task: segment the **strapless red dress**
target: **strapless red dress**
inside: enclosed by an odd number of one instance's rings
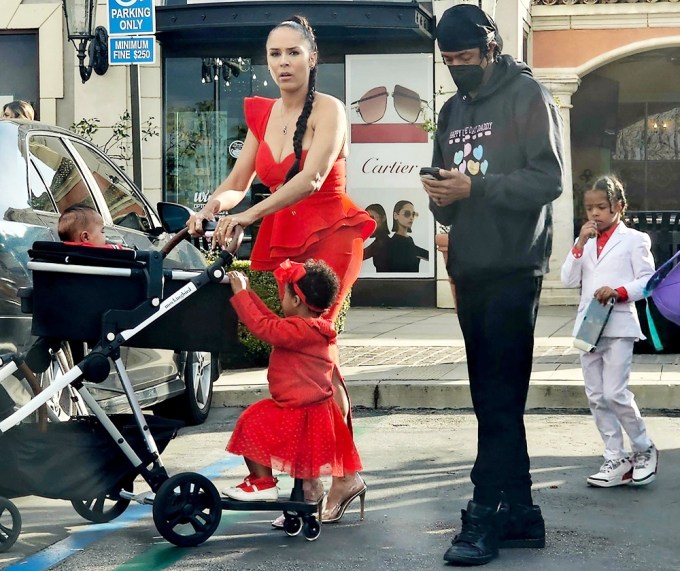
[[[349,230],[354,238],[360,238],[362,242],[371,235],[375,227],[375,223],[366,212],[358,207],[346,193],[346,162],[344,158],[338,158],[320,189],[297,203],[263,218],[251,254],[251,267],[256,270],[273,270],[287,258],[298,261],[304,261],[311,250],[317,253],[327,250],[331,252],[339,246],[333,243],[341,230]],[[260,180],[274,192],[283,184],[287,173],[296,158],[292,153],[280,162],[276,162],[264,137],[268,122],[275,100],[261,97],[245,98],[245,118],[248,127],[260,143],[256,158],[256,173]],[[307,153],[303,150],[301,161],[301,169]],[[342,280],[343,274],[334,267]],[[321,259],[328,261],[322,254]],[[347,236],[345,231],[340,233]]]

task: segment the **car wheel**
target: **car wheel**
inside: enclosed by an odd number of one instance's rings
[[[208,418],[213,396],[213,382],[216,377],[217,356],[207,352],[188,352],[183,372],[183,378],[185,386],[184,394],[163,403],[155,409],[159,414],[184,420],[188,425],[195,425],[202,424]]]
[[[61,342],[59,348],[50,352],[50,364],[48,368],[37,377],[40,385],[43,390],[50,386],[57,377],[67,372],[74,366],[72,352],[68,342]],[[71,387],[65,387],[47,402],[47,410],[49,419],[53,421],[60,421],[67,420],[78,412],[76,404],[74,401]]]

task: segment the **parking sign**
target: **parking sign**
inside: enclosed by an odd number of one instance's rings
[[[155,13],[153,0],[108,0],[109,35],[155,34]]]
[[[147,64],[153,64],[155,61],[155,36],[119,36],[109,37],[109,61],[110,65]]]

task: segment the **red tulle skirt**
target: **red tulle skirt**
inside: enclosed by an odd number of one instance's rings
[[[286,472],[294,478],[310,479],[328,475],[339,476],[360,471],[362,464],[349,430],[334,399],[330,398],[322,403],[300,407],[282,407],[271,399],[262,400],[248,407],[241,415],[226,448],[231,453],[243,456],[259,464],[270,467],[275,471]]]

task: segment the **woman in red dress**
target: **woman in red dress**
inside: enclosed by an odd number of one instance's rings
[[[347,473],[355,473],[363,467],[351,435],[333,395],[333,372],[337,366],[332,349],[336,342],[336,333],[332,322],[321,316],[336,300],[339,285],[338,278],[326,263],[309,259],[304,265],[286,260],[274,273],[284,292],[282,303],[284,318],[273,313],[248,286],[247,278],[241,272],[228,272],[234,294],[231,301],[240,319],[255,336],[272,345],[267,377],[272,398],[260,401],[248,407],[240,417],[227,446],[227,451],[243,456],[250,473],[240,485],[223,490],[226,496],[239,500],[258,500],[273,501],[278,499],[277,479],[273,477],[272,469],[289,473],[293,477],[302,479],[306,501],[319,502],[323,494],[323,486],[318,477],[325,475],[343,477]],[[365,490],[364,486],[359,493],[363,513]]]
[[[357,278],[362,264],[363,242],[374,230],[375,222],[346,195],[347,124],[343,102],[329,95],[315,92],[318,55],[314,34],[305,17],[295,16],[276,26],[269,34],[266,46],[268,67],[282,97],[275,100],[258,97],[245,98],[245,114],[248,130],[242,150],[229,176],[220,184],[202,209],[190,218],[188,225],[192,234],[201,234],[203,219],[213,219],[215,214],[232,209],[243,199],[256,174],[271,191],[271,195],[241,213],[220,218],[213,239],[222,246],[228,242],[236,226],[246,227],[258,220],[262,220],[251,255],[251,269],[273,271],[285,258],[300,262],[313,258],[325,261],[340,278],[340,290],[336,303],[329,309],[328,318],[334,321],[347,294]],[[341,478],[335,476],[327,500],[324,522],[339,521],[348,503],[366,485],[358,474],[348,474]],[[334,377],[334,396],[351,429],[349,400],[343,380],[337,373]]]

